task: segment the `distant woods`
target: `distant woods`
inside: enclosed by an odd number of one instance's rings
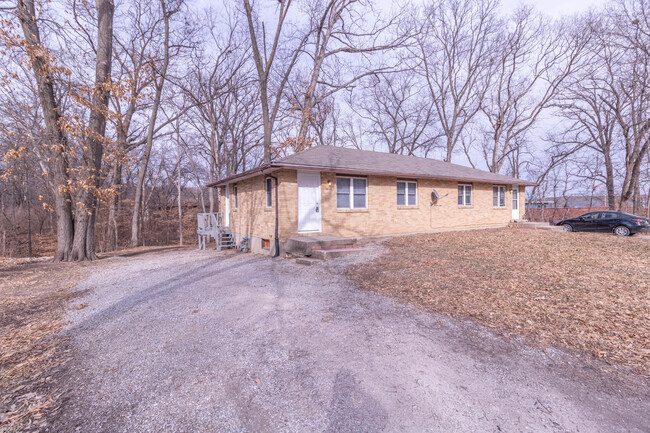
[[[414,2],[387,11],[370,0],[225,0],[217,6],[200,9],[182,0],[98,0],[91,2],[0,0],[0,255],[30,255],[33,242],[60,260],[94,260],[97,252],[141,245],[177,243],[192,237],[191,216],[197,211],[218,211],[219,195],[208,183],[317,144],[345,146],[436,158],[537,181],[539,186],[528,190],[530,203],[545,197],[575,194],[606,196],[607,207],[642,213],[650,196],[650,0],[614,0],[601,9],[555,20],[528,6],[506,11],[496,0],[449,0]]]

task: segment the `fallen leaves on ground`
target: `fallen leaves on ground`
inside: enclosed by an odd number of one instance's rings
[[[0,372],[0,432],[34,431],[42,429],[46,424],[46,414],[56,408],[58,394],[52,386],[56,367],[65,360],[66,354],[61,346],[62,338],[57,334],[63,325],[64,306],[78,294],[70,290],[79,274],[77,265],[67,264],[31,263],[24,261],[0,268]]]
[[[359,286],[415,303],[430,310],[453,316],[472,319],[488,326],[531,337],[542,343],[567,347],[626,364],[642,374],[650,376],[650,243],[648,239],[616,237],[612,235],[588,233],[567,233],[543,230],[510,229],[442,233],[394,238],[385,242],[389,252],[368,264],[357,265],[349,269],[348,275]]]

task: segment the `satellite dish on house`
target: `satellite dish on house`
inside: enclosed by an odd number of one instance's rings
[[[431,195],[431,206],[433,206],[437,204],[439,200],[447,196],[448,194],[443,195],[445,196],[440,196],[436,189],[433,189]]]

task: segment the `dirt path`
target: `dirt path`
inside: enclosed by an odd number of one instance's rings
[[[395,300],[351,287],[341,276],[345,261],[303,268],[288,260],[206,251],[171,250],[111,260],[78,289],[91,289],[82,300],[89,306],[72,314],[69,332],[75,354],[64,383],[66,401],[52,431],[77,432],[290,431],[369,431],[493,431],[648,432],[649,385],[632,376],[611,378],[572,356],[555,350],[542,351],[498,336],[478,326],[419,311]]]

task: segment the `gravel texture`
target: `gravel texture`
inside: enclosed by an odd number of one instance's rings
[[[61,382],[66,399],[50,430],[65,432],[375,432],[379,431],[450,432],[648,432],[649,386],[640,377],[605,374],[579,357],[556,350],[534,348],[474,324],[427,313],[390,298],[354,288],[341,275],[346,265],[378,255],[382,246],[376,246],[368,252],[312,266],[250,254],[175,249],[107,260],[77,289],[90,291],[82,300],[89,307],[71,313],[68,331],[75,356]]]

